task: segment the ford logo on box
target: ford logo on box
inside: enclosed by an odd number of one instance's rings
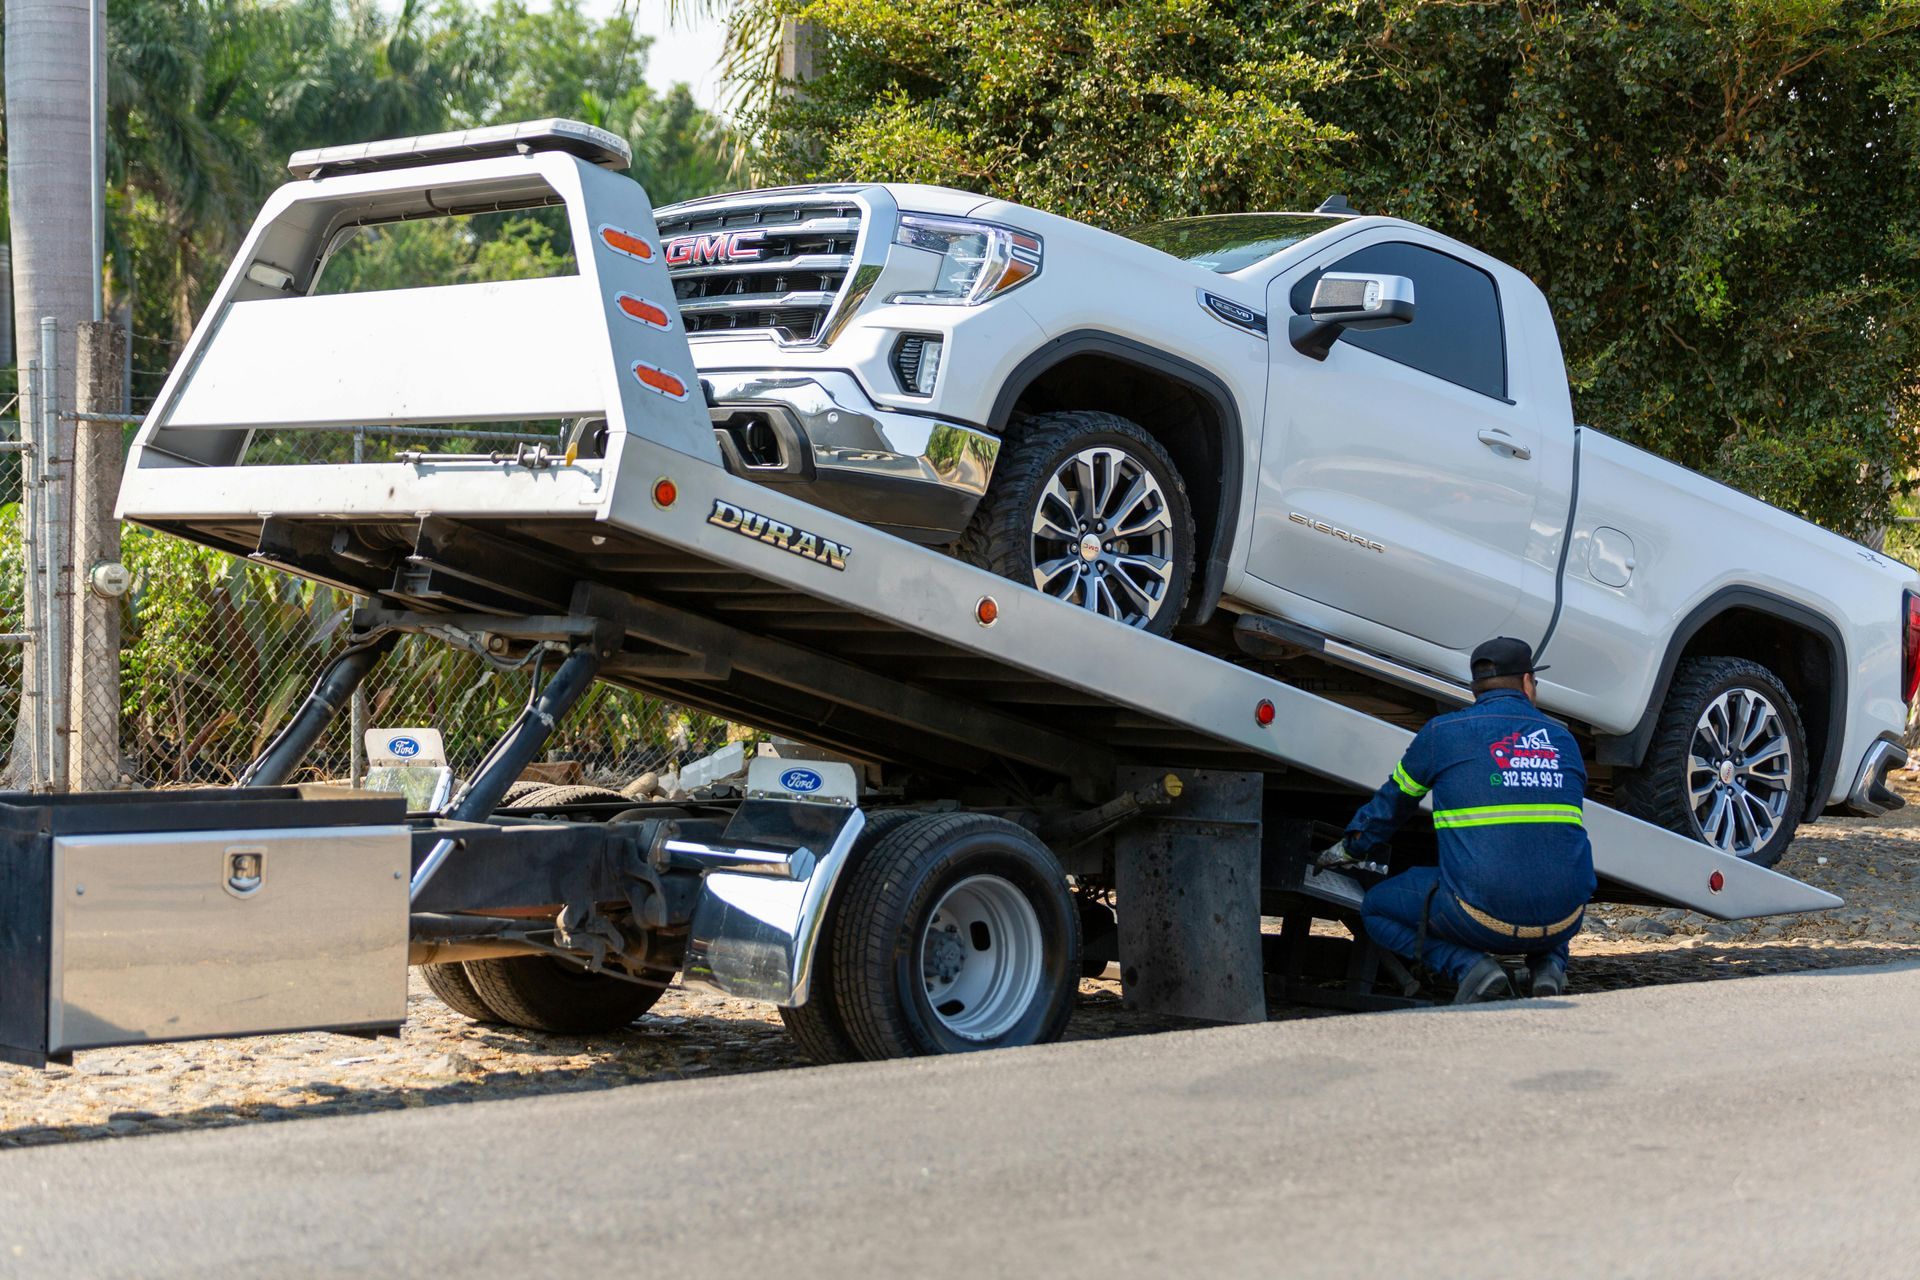
[[[396,736],[388,741],[387,746],[388,750],[393,756],[403,759],[408,759],[416,756],[420,753],[421,747],[419,741],[413,738],[404,736]]]
[[[811,770],[797,768],[786,771],[780,775],[780,783],[786,790],[803,793],[817,792],[823,785],[823,779],[821,775]]]

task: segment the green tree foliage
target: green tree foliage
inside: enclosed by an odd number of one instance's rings
[[[1161,216],[1311,206],[1330,190],[1346,190],[1360,208],[1424,222],[1520,266],[1547,290],[1558,316],[1579,418],[1847,533],[1877,527],[1916,466],[1920,334],[1920,5],[1911,0],[1616,0],[1608,4],[1453,0],[1044,0],[1011,7],[983,0],[746,0],[749,11],[803,18],[820,33],[825,72],[754,119],[776,177],[920,180],[981,190],[1112,227]]]
[[[1303,93],[1327,86],[1339,73],[1335,62],[1293,49],[1288,25],[1250,5],[1240,14],[1209,0],[1039,0],[1019,5],[947,0],[901,5],[888,0],[765,0],[760,4],[812,24],[823,40],[820,75],[801,94],[779,97],[761,120],[765,162],[775,175],[931,182],[983,190],[1071,216],[1120,225],[1200,210],[1256,207],[1323,180],[1342,130],[1311,120],[1297,103]]]

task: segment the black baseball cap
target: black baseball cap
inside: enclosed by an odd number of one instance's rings
[[[1473,650],[1470,659],[1471,677],[1476,680],[1505,676],[1529,674],[1550,669],[1546,665],[1534,666],[1532,649],[1525,641],[1510,637],[1496,637],[1481,644]]]

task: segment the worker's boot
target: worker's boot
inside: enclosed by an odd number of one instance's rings
[[[1543,954],[1530,957],[1528,963],[1530,978],[1530,994],[1534,997],[1557,997],[1565,993],[1567,980],[1565,964],[1556,956]]]
[[[1511,999],[1515,997],[1515,991],[1504,969],[1496,959],[1490,956],[1482,956],[1461,980],[1452,1003],[1459,1005]]]

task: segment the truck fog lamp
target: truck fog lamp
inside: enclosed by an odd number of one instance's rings
[[[936,384],[942,361],[944,345],[943,340],[932,340],[924,344],[921,357],[914,381],[914,389],[918,394],[931,396]]]

